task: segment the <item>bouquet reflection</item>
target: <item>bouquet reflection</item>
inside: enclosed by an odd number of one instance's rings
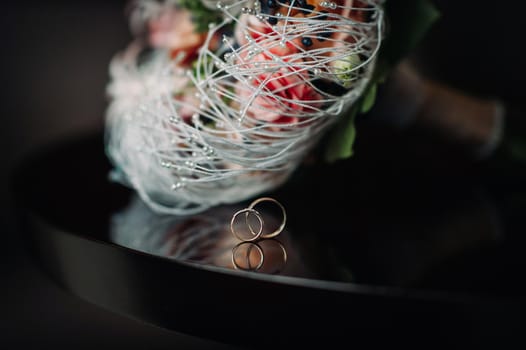
[[[204,212],[188,216],[163,215],[155,213],[137,197],[133,197],[128,206],[113,216],[110,234],[114,243],[139,251],[187,263],[267,274],[275,274],[329,281],[350,282],[359,284],[421,288],[456,289],[473,288],[488,279],[477,280],[483,265],[475,262],[485,260],[495,261],[493,251],[503,238],[502,217],[491,196],[463,182],[430,186],[428,181],[417,182],[406,178],[412,186],[380,186],[374,181],[375,187],[363,186],[346,192],[357,201],[346,206],[327,206],[330,191],[312,192],[312,199],[307,206],[296,192],[277,194],[284,199],[289,219],[285,228],[277,237],[249,242],[241,240],[233,234],[231,224],[236,213],[245,209],[244,203],[214,207]],[[264,218],[266,232],[270,232],[282,224],[283,214],[265,210],[260,212]],[[240,224],[248,225],[242,214]]]
[[[250,242],[241,241],[232,234],[230,225],[233,214],[240,210],[241,206],[237,205],[227,205],[215,207],[202,213],[188,216],[163,215],[155,213],[136,196],[125,209],[115,214],[112,218],[110,233],[111,239],[114,243],[139,251],[176,260],[182,262],[193,263],[231,269],[270,274],[281,274],[308,277],[314,275],[302,263],[289,231],[285,228],[278,237]],[[281,218],[271,211],[262,212],[267,227],[279,226]]]

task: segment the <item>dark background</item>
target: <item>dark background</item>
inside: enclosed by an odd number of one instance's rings
[[[29,345],[86,348],[105,347],[110,345],[131,348],[176,348],[181,349],[228,348],[221,345],[156,328],[100,309],[64,292],[41,274],[28,257],[17,231],[9,183],[13,168],[27,155],[50,143],[101,128],[106,104],[104,89],[108,80],[107,67],[112,56],[129,42],[130,38],[126,19],[124,15],[125,1],[98,1],[52,2],[31,1],[5,7],[0,13],[1,52],[0,147],[0,223],[3,246],[1,257],[2,282],[0,329],[0,343],[23,347]],[[432,30],[414,55],[425,75],[476,96],[501,99],[519,116],[525,109],[524,84],[526,80],[522,22],[526,4],[517,2],[504,6],[492,1],[467,2],[435,0],[442,13],[442,19]]]

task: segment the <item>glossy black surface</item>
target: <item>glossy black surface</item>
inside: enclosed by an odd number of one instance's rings
[[[109,165],[104,153],[101,133],[60,144],[27,160],[17,173],[16,186],[21,212],[26,219],[28,244],[44,270],[57,282],[75,295],[114,311],[169,329],[240,345],[269,346],[278,338],[288,344],[308,343],[326,337],[347,339],[349,329],[357,339],[383,342],[385,338],[374,339],[379,332],[396,338],[404,336],[402,330],[414,329],[413,341],[433,334],[438,329],[458,339],[472,339],[472,335],[491,328],[513,333],[522,326],[525,290],[520,277],[526,264],[523,257],[525,192],[522,167],[498,168],[492,163],[473,162],[461,156],[439,157],[430,163],[422,162],[414,152],[403,157],[404,142],[386,151],[361,141],[356,147],[367,147],[367,155],[334,165],[303,166],[287,185],[270,195],[280,200],[287,209],[289,219],[286,232],[277,238],[287,250],[289,258],[284,268],[246,272],[232,267],[228,256],[236,242],[222,229],[196,241],[166,240],[167,235],[175,238],[181,231],[178,227],[206,226],[206,220],[227,221],[238,206],[214,208],[200,215],[205,224],[194,217],[182,218],[157,217],[143,208],[127,217],[135,196],[133,192],[108,180]],[[149,250],[139,245],[130,249],[122,247],[115,235],[118,225],[131,219],[139,229],[142,214],[150,236],[172,249]],[[263,324],[281,331],[269,337],[258,337],[254,345],[254,331]],[[422,150],[433,150],[434,143],[421,141]],[[220,259],[210,259],[218,245],[222,247]],[[169,220],[158,229],[152,223]],[[380,137],[381,131],[375,128],[375,137]],[[458,327],[469,323],[469,329]]]
[[[4,81],[2,88],[0,143],[3,152],[0,176],[0,218],[3,236],[3,247],[1,269],[3,278],[2,311],[0,338],[5,348],[67,348],[186,349],[229,348],[161,329],[114,314],[84,301],[55,287],[34,268],[41,264],[29,264],[20,238],[29,236],[15,225],[11,197],[11,171],[24,154],[49,142],[101,124],[106,104],[103,93],[107,78],[107,65],[112,56],[129,42],[129,28],[123,12],[126,1],[82,1],[47,2],[27,0],[22,2],[10,2],[0,15],[3,37],[2,74]],[[493,1],[464,2],[448,0],[435,0],[443,15],[413,57],[429,76],[474,94],[497,97],[515,108],[515,114],[523,120],[525,105],[525,71],[522,67],[526,54],[520,44],[523,40],[523,18],[526,2],[517,2],[504,6]],[[464,313],[463,308],[420,314],[420,329],[426,330],[421,337],[417,329],[406,327],[404,322],[389,332],[372,332],[371,340],[382,340],[390,347],[416,342],[416,348],[459,348],[457,341],[461,338],[476,346],[491,349],[524,348],[524,313],[513,299],[506,307],[489,309],[483,305]],[[507,171],[503,179],[495,178],[482,186],[496,204],[504,225],[505,239],[497,246],[492,246],[496,254],[480,254],[471,271],[484,262],[479,270],[484,278],[500,282],[487,284],[503,291],[521,290],[524,220],[520,209],[524,202],[520,193],[513,195],[521,181],[507,181],[517,171]],[[263,336],[269,344],[277,334],[286,335],[287,329],[294,326],[293,322],[284,328],[254,327],[252,334],[255,342]],[[79,200],[78,208],[101,212],[100,196],[84,194],[86,200]],[[359,332],[350,326],[345,332],[346,345],[356,345]],[[400,141],[373,137],[373,144],[379,144],[388,149]],[[396,314],[392,318],[403,321],[411,317],[416,304],[410,304],[409,311]],[[80,214],[91,232],[97,217]],[[419,144],[395,155],[411,155],[421,152]],[[42,199],[43,205],[54,206],[52,199]],[[347,319],[355,317],[353,310],[346,310]],[[365,153],[368,157],[370,148],[361,147],[360,152]],[[325,348],[335,347],[327,337]],[[49,183],[43,180],[34,182],[45,187]],[[64,189],[58,180],[54,180],[55,187]],[[416,163],[415,176],[419,174],[420,163]],[[365,138],[360,129],[358,137],[362,142]],[[88,183],[93,180],[86,175],[82,179]],[[424,164],[430,163],[421,151]],[[84,299],[92,300],[94,296],[85,294]],[[32,193],[41,194],[42,186]],[[282,344],[274,341],[272,349]],[[100,156],[93,152],[90,159]],[[386,311],[375,314],[383,317]],[[103,159],[94,162],[103,165]],[[95,260],[89,254],[86,259]]]

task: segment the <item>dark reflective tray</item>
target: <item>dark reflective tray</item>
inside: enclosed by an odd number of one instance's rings
[[[362,142],[356,146],[364,150],[350,161],[327,166],[304,165],[287,185],[269,195],[281,201],[287,210],[289,220],[285,232],[276,238],[243,249],[239,263],[232,264],[232,249],[239,243],[227,232],[230,216],[250,202],[218,207],[194,216],[184,217],[159,216],[149,211],[131,190],[108,181],[110,166],[104,154],[103,138],[101,133],[61,143],[26,159],[15,174],[15,191],[28,245],[39,266],[60,285],[75,295],[103,307],[164,328],[225,342],[253,347],[311,344],[316,341],[346,341],[388,344],[395,340],[418,342],[434,339],[454,344],[461,340],[482,344],[493,336],[516,336],[524,324],[525,289],[521,281],[526,264],[523,214],[526,207],[526,189],[523,169],[470,162],[446,149],[433,153],[433,144],[414,151],[415,138],[387,149]],[[383,137],[375,130],[376,139]]]

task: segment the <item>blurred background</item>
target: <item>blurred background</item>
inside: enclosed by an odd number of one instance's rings
[[[102,129],[106,104],[105,87],[108,80],[108,64],[112,57],[131,40],[124,9],[127,1],[78,0],[45,2],[36,1],[11,2],[0,11],[0,31],[3,40],[0,66],[2,79],[0,110],[3,122],[0,128],[0,224],[3,240],[1,259],[2,285],[0,329],[0,345],[32,346],[92,348],[103,346],[125,346],[130,349],[176,348],[180,349],[225,348],[230,347],[160,329],[99,309],[64,292],[50,281],[31,263],[17,234],[9,182],[13,169],[27,155],[49,144]],[[479,97],[500,99],[516,117],[522,115],[526,109],[525,89],[526,71],[523,66],[526,56],[522,46],[522,17],[526,9],[526,4],[520,2],[498,7],[494,1],[461,2],[450,0],[434,0],[443,15],[415,52],[413,58],[425,76]]]

